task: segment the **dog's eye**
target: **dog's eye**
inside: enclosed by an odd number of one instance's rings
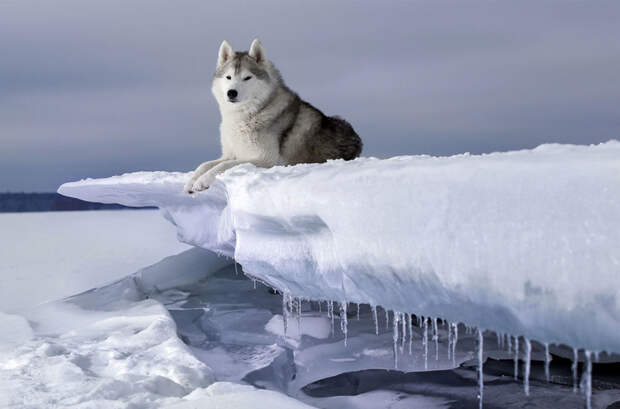
[[[246,81],[250,80],[252,77],[250,76],[245,77],[243,80]]]
[[[231,76],[229,75],[225,77],[227,78],[225,79],[231,80]]]

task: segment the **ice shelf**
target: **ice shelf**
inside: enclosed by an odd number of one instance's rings
[[[243,267],[244,272],[292,297],[379,305],[392,311],[416,313],[548,343],[559,343],[592,351],[620,352],[620,142],[612,141],[595,146],[541,145],[535,149],[482,155],[463,154],[449,157],[405,156],[382,160],[371,158],[265,169],[243,164],[224,173],[208,191],[192,195],[183,194],[183,186],[190,173],[140,172],[102,179],[88,179],[61,185],[58,193],[89,201],[137,206],[157,206],[177,228],[179,240],[235,258]]]

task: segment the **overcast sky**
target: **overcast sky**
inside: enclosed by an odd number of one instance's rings
[[[202,161],[219,156],[219,110],[209,90],[219,45],[225,38],[238,50],[247,50],[252,39],[258,36],[290,87],[327,114],[337,114],[349,120],[366,143],[363,155],[383,157],[408,154],[446,155],[467,152],[477,153],[532,147],[544,142],[593,143],[620,138],[620,1],[437,1],[293,1],[267,2],[123,0],[88,1],[78,0],[0,0],[0,191],[54,191],[62,182],[88,177],[99,177],[137,170],[190,170]]]

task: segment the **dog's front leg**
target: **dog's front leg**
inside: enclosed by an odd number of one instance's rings
[[[205,162],[198,166],[186,184],[184,188],[184,192],[190,194],[194,192],[193,186],[199,178],[211,169],[228,159],[221,158],[219,159]]]
[[[266,160],[251,160],[247,161],[241,160],[227,160],[229,161],[224,161],[218,164],[197,179],[192,188],[192,191],[196,192],[208,189],[215,181],[216,176],[237,165],[245,163],[251,163],[258,167],[270,167],[275,165],[276,163],[272,163]]]

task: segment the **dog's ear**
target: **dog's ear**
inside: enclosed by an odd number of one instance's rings
[[[230,44],[225,40],[221,43],[221,44],[218,55],[218,66],[222,65],[231,59],[234,53],[234,52]]]
[[[249,52],[249,56],[253,58],[258,62],[256,63],[261,63],[265,61],[266,58],[264,49],[261,43],[258,39],[254,39],[251,45]]]

